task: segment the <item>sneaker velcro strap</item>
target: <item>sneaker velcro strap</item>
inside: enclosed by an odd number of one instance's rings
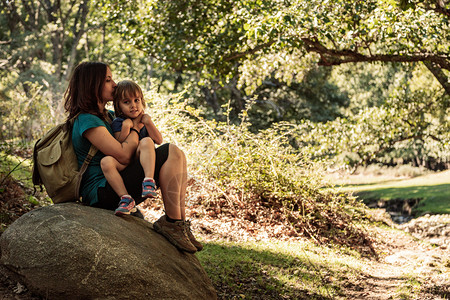
[[[150,186],[156,189],[156,185],[155,182],[151,181],[144,181],[143,184],[143,186]]]

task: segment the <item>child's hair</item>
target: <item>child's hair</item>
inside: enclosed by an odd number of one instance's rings
[[[119,101],[125,98],[129,98],[130,99],[137,96],[141,98],[142,104],[145,108],[145,104],[142,90],[141,89],[138,84],[130,80],[123,80],[118,83],[114,94],[114,99],[113,101],[115,113],[116,117],[123,117],[125,116],[119,106]]]

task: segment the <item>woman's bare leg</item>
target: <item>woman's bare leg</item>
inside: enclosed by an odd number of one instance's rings
[[[203,245],[195,239],[190,228],[190,221],[185,221],[185,201],[187,182],[187,165],[185,155],[176,145],[169,144],[169,154],[168,158],[161,168],[159,175],[160,185],[162,193],[166,216],[162,216],[159,220],[154,223],[154,229],[165,236],[169,241],[177,247],[185,251],[192,253],[203,249]],[[181,220],[174,223],[167,221],[168,216],[170,219]]]
[[[187,181],[187,176],[186,159],[184,153],[176,146],[170,143],[169,148],[169,154],[167,159],[161,168],[159,178],[160,186],[166,214],[170,219],[185,220],[185,197]]]
[[[182,220],[184,220],[186,219],[185,212],[185,203],[187,184],[187,165],[186,158],[184,154],[184,152],[181,153],[183,153],[182,157],[183,165],[183,169],[182,178],[181,182],[179,196],[180,194],[180,209]]]

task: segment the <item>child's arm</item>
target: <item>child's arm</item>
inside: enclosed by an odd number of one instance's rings
[[[144,114],[142,117],[142,122],[145,126],[149,135],[150,138],[158,145],[162,143],[163,141],[162,135],[156,127],[151,118],[148,114]]]
[[[122,127],[120,132],[116,132],[114,133],[114,137],[121,143],[123,143],[129,134],[130,133],[130,129],[133,127],[133,123],[131,119],[127,119],[122,122]]]

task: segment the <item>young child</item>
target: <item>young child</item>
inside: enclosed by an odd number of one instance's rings
[[[149,115],[144,113],[144,107],[145,105],[142,90],[134,81],[125,80],[118,83],[113,100],[116,117],[113,121],[111,126],[115,137],[121,143],[125,140],[133,126],[132,119],[138,117],[142,114],[141,122],[143,125],[139,133],[139,137],[140,141],[147,138],[146,142],[154,143],[161,144],[163,140],[161,134],[154,124]],[[119,207],[115,211],[115,215],[122,215],[129,214],[136,211],[134,199],[128,193],[119,172],[125,169],[126,165],[121,164],[114,158],[110,156],[105,156],[101,161],[101,168],[108,182],[113,189],[120,197]],[[156,189],[156,184],[154,179],[155,163],[155,153],[153,144],[152,151],[141,151],[139,146],[135,154],[139,157],[145,176],[142,185],[142,198],[152,198],[157,196]]]

